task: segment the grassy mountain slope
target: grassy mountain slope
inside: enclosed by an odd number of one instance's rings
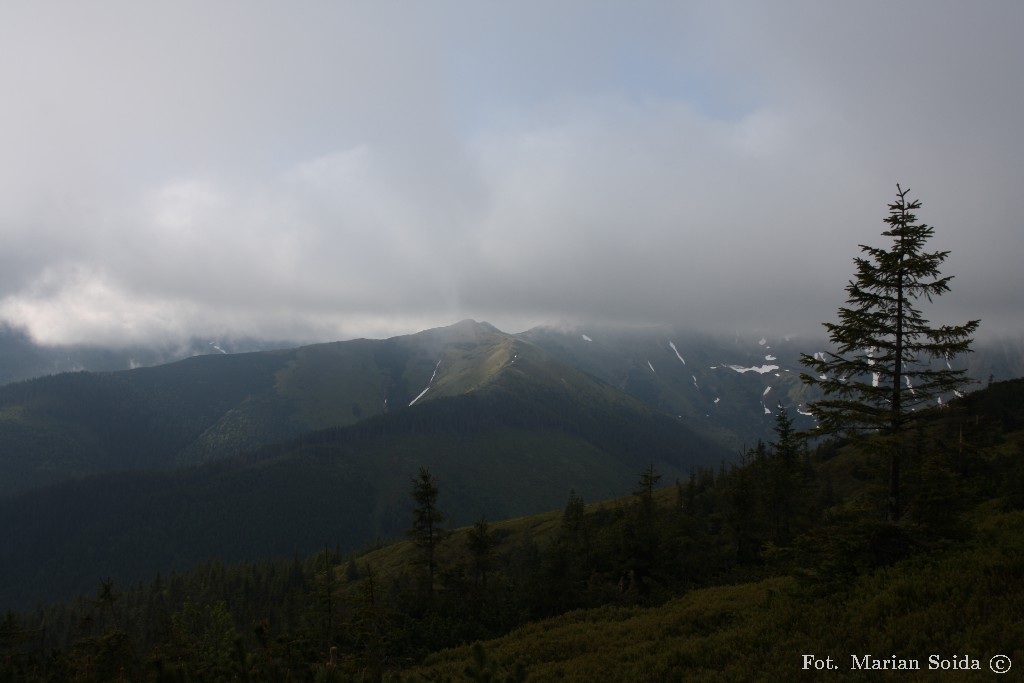
[[[820,517],[790,546],[766,550],[762,561],[712,582],[721,584],[678,592],[661,604],[638,606],[626,599],[533,622],[475,648],[467,645],[433,654],[404,674],[407,680],[455,680],[478,665],[482,651],[493,669],[512,672],[514,663],[525,664],[531,681],[567,680],[704,681],[786,680],[816,675],[843,680],[989,680],[991,658],[1005,654],[1015,665],[1023,659],[1024,621],[1018,599],[1024,592],[1024,445],[1024,379],[994,384],[933,415],[913,439],[906,477],[910,506],[901,525],[884,524],[885,466],[870,452],[850,446],[822,450],[815,467],[820,485],[827,488],[829,501]],[[853,656],[917,661],[921,671],[865,671],[854,668]],[[803,668],[806,653],[838,667],[824,674]],[[394,551],[380,559],[381,567],[401,566]],[[666,490],[660,498],[663,506],[676,499]],[[734,497],[739,477],[724,493]],[[979,670],[954,669],[959,663]]]
[[[127,469],[164,469],[216,460],[321,429],[351,425],[368,418],[447,396],[454,396],[479,389],[513,359],[514,349],[525,345],[485,324],[466,321],[449,327],[382,341],[360,340],[303,347],[293,350],[196,357],[162,366],[110,373],[68,373],[0,387],[0,496],[80,476]]]
[[[1024,589],[1024,511],[985,516],[969,542],[859,577],[846,593],[813,596],[792,576],[780,576],[755,582],[698,589],[656,607],[612,606],[577,611],[525,626],[501,638],[483,644],[493,662],[526,664],[530,681],[713,681],[790,680],[822,673],[803,669],[803,655],[812,654],[821,660],[829,658],[839,670],[827,672],[829,680],[934,680],[943,675],[962,680],[988,680],[994,675],[989,668],[990,657],[1007,654],[1015,665],[1021,660],[1024,625],[1017,602]],[[434,654],[408,674],[428,680],[448,675],[457,681],[475,661],[470,646]],[[922,671],[852,671],[852,655],[918,660]],[[981,671],[928,670],[933,654],[947,663],[966,656],[978,661]]]
[[[519,335],[567,363],[585,371],[667,413],[679,416],[692,428],[736,450],[754,445],[758,439],[770,441],[778,403],[788,406],[798,428],[810,428],[814,421],[798,412],[804,404],[819,397],[800,381],[800,373],[806,370],[799,362],[800,353],[811,354],[829,348],[823,337],[703,334],[666,325],[639,327],[537,327]],[[1002,381],[1024,375],[1024,347],[1018,339],[998,338],[979,340],[973,353],[957,359],[956,366],[967,368],[969,376],[986,383],[990,378]],[[943,367],[944,361],[936,361],[936,368]]]
[[[811,425],[793,409],[807,400],[806,390],[799,378],[802,367],[798,362],[800,351],[811,352],[797,340],[715,336],[681,331],[668,326],[572,328],[537,327],[519,335],[566,362],[598,377],[666,413],[678,416],[693,428],[737,450],[770,438],[776,407],[780,401],[790,407],[799,427]]]
[[[111,373],[69,373],[0,387],[0,450],[4,455],[0,465],[0,493],[7,494],[66,479],[102,471],[165,467],[222,417],[257,394],[273,389],[273,374],[283,365],[284,355],[271,353],[230,356],[202,356],[166,366]]]
[[[436,376],[426,395],[411,408],[383,413],[347,426],[314,432],[240,456],[173,472],[120,472],[91,476],[0,500],[0,534],[10,540],[0,552],[0,606],[84,591],[101,576],[134,581],[174,567],[181,568],[210,557],[233,560],[307,553],[325,544],[353,548],[402,534],[409,520],[408,482],[421,466],[430,467],[445,488],[452,524],[467,524],[483,514],[493,519],[522,515],[558,506],[572,488],[594,499],[620,495],[629,489],[638,471],[651,462],[671,476],[683,476],[694,466],[716,464],[731,454],[690,432],[677,421],[557,361],[536,347],[498,335],[495,345],[477,344],[441,357],[450,369]],[[396,351],[391,357],[413,367],[418,386],[430,384],[430,376],[416,375],[437,355],[428,348],[418,355]],[[467,360],[474,353],[485,354],[483,361]]]
[[[128,371],[65,374],[0,386],[0,496],[89,474],[126,469],[164,469],[216,460],[319,429],[350,425],[376,415],[479,389],[527,347],[540,347],[565,364],[588,373],[671,416],[735,452],[771,435],[774,412],[779,401],[793,408],[809,398],[799,379],[798,352],[815,350],[797,340],[697,335],[668,327],[559,329],[539,328],[512,337],[484,323],[465,321],[448,327],[385,340],[352,340],[277,351],[194,357],[171,364]],[[1001,368],[1020,367],[1020,346],[1004,340],[971,357],[981,377],[1005,375]],[[46,355],[16,331],[0,328],[0,357],[15,365]]]

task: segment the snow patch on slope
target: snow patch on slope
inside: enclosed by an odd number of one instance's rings
[[[442,360],[439,360],[435,366],[434,370],[430,379],[427,385],[409,404],[410,407],[417,402],[422,396],[426,394],[431,387],[434,380],[436,376],[437,370]]]
[[[761,366],[748,367],[744,367],[736,365],[728,365],[729,368],[741,374],[748,372],[755,372],[761,374],[765,374],[781,368],[777,365],[770,365],[766,364]]]
[[[680,354],[677,348],[671,340],[669,343],[670,348],[672,349],[679,360],[680,360],[685,366],[686,362]]]

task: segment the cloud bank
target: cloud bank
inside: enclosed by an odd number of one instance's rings
[[[473,316],[514,332],[539,323],[571,319],[630,323],[671,322],[703,329],[817,331],[843,301],[859,244],[884,244],[882,219],[900,181],[924,202],[920,218],[937,229],[932,248],[951,252],[944,271],[957,277],[934,310],[937,323],[982,317],[984,328],[1001,332],[1024,331],[1021,221],[1024,142],[1019,123],[1024,91],[1015,86],[1024,51],[1016,34],[1024,9],[1015,3],[707,3],[330,3],[294,7],[258,2],[141,4],[111,3],[12,3],[0,8],[0,86],[9,105],[0,110],[0,318],[25,327],[39,342],[116,344],[231,334],[279,339],[322,340],[400,334]]]

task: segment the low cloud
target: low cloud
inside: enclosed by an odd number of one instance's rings
[[[535,5],[488,10],[443,3],[435,9],[318,9],[305,19],[264,4],[224,5],[199,22],[204,5],[183,3],[180,11],[77,9],[79,33],[72,34],[44,10],[6,8],[1,17],[0,84],[23,95],[0,119],[0,140],[10,152],[0,164],[6,195],[0,198],[0,318],[25,327],[41,342],[139,343],[198,335],[233,334],[278,339],[319,340],[400,334],[473,316],[512,331],[555,320],[677,323],[703,329],[817,331],[842,302],[859,244],[884,244],[882,219],[900,181],[925,203],[919,217],[936,228],[934,248],[952,251],[945,270],[957,277],[937,312],[955,322],[974,316],[1000,332],[1024,329],[1018,308],[1021,198],[1013,183],[1024,170],[1024,144],[1016,117],[1024,96],[1012,87],[1022,50],[1010,30],[1021,11],[1007,5],[934,10],[916,4],[853,14],[840,8],[746,5],[696,12],[651,4],[631,13],[569,5],[550,16]],[[903,50],[904,34],[888,28],[904,13],[918,17],[916,50]]]

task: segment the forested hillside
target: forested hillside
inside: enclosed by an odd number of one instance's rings
[[[354,424],[364,419],[479,389],[524,353],[540,358],[568,381],[583,372],[600,381],[590,386],[602,392],[612,387],[684,423],[687,428],[736,453],[771,435],[777,403],[786,404],[799,429],[814,424],[802,406],[818,396],[799,379],[799,351],[816,349],[818,342],[785,338],[698,335],[663,326],[637,328],[536,328],[520,335],[508,335],[487,324],[464,320],[456,325],[385,340],[353,340],[276,351],[200,356],[165,365],[118,372],[67,373],[0,386],[0,497],[92,474],[129,470],[166,470],[227,458],[312,431]],[[968,358],[972,377],[1001,379],[1018,376],[1024,367],[1019,343],[990,341]],[[19,358],[29,351],[19,347],[10,352]]]
[[[87,475],[126,470],[166,470],[230,457],[316,430],[351,425],[368,418],[447,396],[475,391],[513,363],[519,353],[535,356],[544,353],[485,324],[466,321],[449,327],[386,340],[359,340],[256,353],[196,357],[162,366],[107,373],[70,373],[0,386],[0,497]],[[578,385],[580,372],[566,366],[551,371]],[[588,386],[598,392],[605,390],[591,379]]]
[[[99,575],[130,582],[215,557],[226,561],[306,554],[326,544],[347,550],[402,535],[409,507],[404,486],[420,466],[428,466],[451,487],[450,516],[454,523],[467,524],[483,513],[493,519],[527,514],[559,505],[571,488],[595,500],[628,492],[632,473],[650,462],[672,476],[683,476],[692,468],[722,462],[732,454],[688,431],[682,424],[538,352],[523,348],[476,390],[417,403],[414,409],[392,411],[345,427],[306,433],[301,437],[200,466],[169,472],[124,471],[91,476],[0,500],[0,533],[7,541],[0,550],[0,606],[14,607],[86,590]]]
[[[5,456],[0,463],[0,494],[6,495],[89,474],[132,469],[168,469],[212,427],[241,406],[255,410],[258,397],[273,389],[275,373],[285,366],[287,355],[268,353],[231,356],[201,356],[170,365],[112,373],[69,373],[0,387],[0,449]],[[253,431],[245,433],[228,453],[288,435],[278,421],[252,422]]]
[[[8,675],[20,680],[115,680],[123,667],[132,680],[481,680],[749,680],[752,672],[766,681],[805,676],[803,654],[837,663],[836,679],[887,676],[850,668],[852,655],[916,661],[926,670],[933,654],[947,667],[979,665],[985,677],[996,654],[1021,662],[1024,622],[1017,605],[1024,575],[1024,380],[994,384],[924,418],[906,450],[907,512],[899,524],[885,522],[885,463],[870,449],[833,441],[807,451],[783,412],[777,416],[775,441],[750,448],[742,463],[726,468],[704,467],[674,482],[651,465],[635,469],[629,497],[596,503],[571,493],[560,511],[517,520],[477,523],[427,542],[424,536],[358,554],[340,554],[331,546],[306,558],[232,566],[215,563],[134,586],[97,581],[92,596],[7,618],[3,633]],[[434,502],[441,513],[455,506],[460,490],[439,476]],[[413,507],[424,502],[410,499],[406,528],[414,528]],[[432,582],[427,571],[427,552],[437,565]]]

